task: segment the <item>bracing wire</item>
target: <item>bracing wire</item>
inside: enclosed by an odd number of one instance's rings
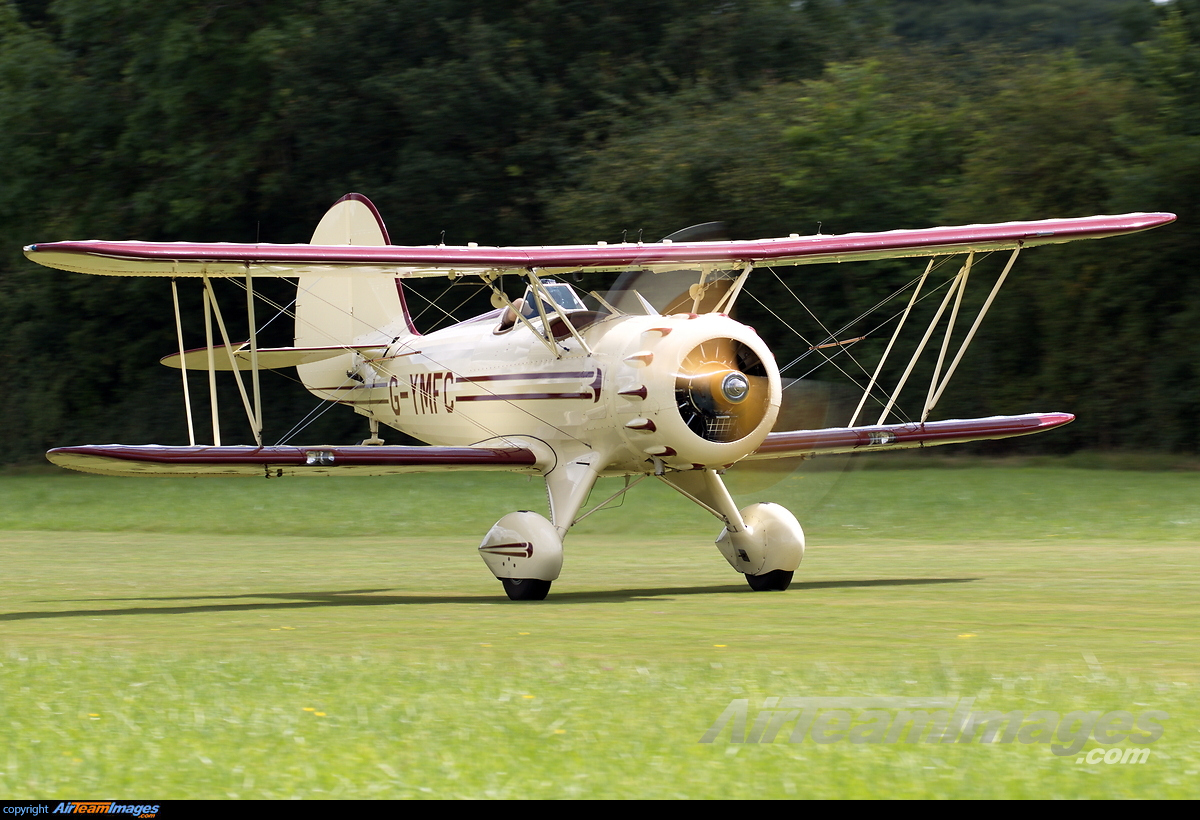
[[[331,408],[339,403],[335,400],[325,399],[320,399],[320,403],[280,439],[280,443],[301,432],[313,423]],[[511,406],[560,432],[565,436],[579,442],[583,443],[581,439],[568,433],[547,420],[542,418],[526,408],[521,406],[513,401],[504,400]],[[271,321],[279,315],[285,313],[295,319],[295,313],[290,308],[296,303],[295,299],[285,308],[264,295],[256,292],[256,296],[270,306],[280,311]],[[490,437],[495,438],[502,437],[500,433],[475,418],[469,420]],[[470,294],[455,307],[456,310],[484,289],[487,285],[483,285]],[[440,309],[453,319],[453,314],[438,306],[422,294],[418,294],[428,302]],[[233,282],[245,291],[245,284],[234,278]],[[449,370],[450,368],[430,358],[435,365]],[[436,298],[440,298],[448,292],[451,286],[446,289]],[[350,381],[347,377],[339,386],[345,386]],[[300,380],[285,376],[291,380],[303,384]],[[346,346],[347,351],[354,351],[354,348]],[[342,309],[348,316],[350,313]]]
[[[865,375],[870,375],[864,366],[848,352],[850,345],[838,348],[831,356],[809,342],[807,338],[755,297],[758,302],[809,346],[807,350],[779,369],[781,374],[788,370],[813,353],[819,353],[824,359],[786,384],[785,390],[827,364],[832,364],[857,387],[862,388],[861,384],[834,361],[837,356],[845,353]],[[821,344],[836,340],[851,327],[913,287],[921,277],[916,277],[851,320],[845,323],[836,332],[830,332],[827,326],[821,322],[772,267],[772,272],[789,293],[821,327],[827,335]],[[904,311],[898,311],[863,334],[862,338],[867,338],[900,316]],[[951,279],[931,289],[916,301],[921,302],[948,286]],[[954,257],[948,256],[936,262],[930,271],[936,270]],[[884,404],[879,397],[873,394],[869,397],[878,405]],[[905,418],[909,417],[897,406],[896,413]],[[980,256],[981,261],[991,253]]]

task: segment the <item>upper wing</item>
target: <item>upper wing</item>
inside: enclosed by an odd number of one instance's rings
[[[1015,416],[999,416],[975,419],[928,422],[779,432],[769,434],[764,443],[745,460],[775,459],[813,455],[915,448],[972,441],[998,439],[1033,434],[1064,425],[1074,420],[1075,416],[1068,413],[1035,413]]]
[[[230,476],[351,475],[370,476],[450,470],[485,470],[537,472],[537,456],[530,450],[520,447],[352,446],[333,447],[167,446],[86,445],[53,449],[47,453],[47,458],[59,466],[95,474],[126,476],[166,475],[175,476]]]
[[[791,265],[965,253],[969,251],[990,251],[1109,237],[1143,231],[1174,221],[1174,213],[1136,213],[1132,214],[832,235],[824,234],[748,241],[631,243],[541,247],[290,245],[210,243],[163,243],[91,240],[27,245],[25,256],[46,266],[82,273],[136,276],[214,276],[383,275],[393,277],[455,276],[523,271],[533,268],[549,273],[571,271],[672,270],[701,265],[739,267],[746,262]]]

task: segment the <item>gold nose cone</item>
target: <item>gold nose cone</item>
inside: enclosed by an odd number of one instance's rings
[[[694,348],[684,359],[676,375],[676,397],[680,415],[693,432],[710,441],[727,442],[736,441],[752,433],[762,421],[769,409],[769,389],[767,376],[744,372],[742,361],[757,364],[757,359],[742,343],[729,339],[711,339]]]

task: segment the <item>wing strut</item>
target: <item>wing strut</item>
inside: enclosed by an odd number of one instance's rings
[[[896,387],[889,398],[876,424],[883,424],[898,398],[950,301],[954,296],[963,282],[965,272],[969,271],[969,266],[973,258],[973,251],[968,257],[967,264],[957,273],[909,362]]]
[[[848,426],[853,427],[856,423],[866,401],[872,392],[885,363],[918,297],[927,278],[933,267],[935,259],[931,258],[915,289],[883,354],[852,416]]]
[[[942,368],[948,351],[967,282],[974,263],[975,251],[970,251],[962,267],[952,280],[951,284],[875,424],[883,425],[952,299],[953,304],[920,418],[922,422],[926,421],[939,400],[1014,264],[1022,248],[1019,244],[1013,251],[946,371],[942,375]],[[918,281],[916,287],[852,417],[849,426],[854,426],[871,391],[875,386],[884,364],[933,266],[932,258]]]
[[[176,279],[172,276],[171,283],[177,338],[181,363],[181,371],[185,411],[190,447],[195,445],[195,437],[186,364],[184,357],[184,349],[179,301]]]
[[[593,291],[589,291],[587,295],[596,299],[599,304],[614,316],[626,315],[624,312],[619,310],[613,306],[602,297],[594,289]]]
[[[507,296],[502,289],[497,286],[494,279],[487,282],[494,294],[498,295],[504,302],[507,307],[514,312],[516,319],[524,324],[550,351],[557,358],[561,358],[561,354],[548,336],[538,332],[524,315],[522,311],[517,309],[513,303]]]
[[[729,313],[751,271],[753,270],[754,264],[754,260],[747,260],[741,273],[727,292],[713,309],[713,313]]]
[[[250,265],[246,264],[246,271],[247,315],[248,319],[249,341],[251,352],[252,387],[254,402],[254,412],[251,421],[257,443],[262,445],[262,412],[259,365],[254,300],[254,295]],[[233,358],[231,353],[231,363]]]
[[[957,285],[954,302],[946,327],[943,342],[939,350],[922,414],[921,420],[924,421],[928,414],[932,399],[952,336],[974,261],[974,251],[968,254],[967,259],[956,280]]]
[[[534,303],[542,323],[542,330],[538,331],[532,324],[495,283],[495,279],[485,280],[492,290],[516,316],[547,348],[557,358],[562,359],[562,353],[550,329],[550,319],[544,306],[551,305],[554,314],[563,322],[566,329],[588,355],[592,355],[592,350],[575,328],[569,317],[545,289],[540,280],[535,269],[530,268],[525,273],[534,299]]]
[[[549,294],[545,289],[535,271],[531,268],[528,272],[528,278],[535,292],[539,297],[536,302],[543,321],[544,332],[548,340],[553,339],[548,320],[544,310],[544,304],[551,305],[555,313],[561,320],[569,332],[581,346],[585,353],[589,356],[593,355],[590,347],[574,327],[567,314]],[[561,359],[561,353],[556,350],[556,357]]]
[[[706,283],[707,277],[712,273],[712,265],[706,265],[701,267],[699,281],[690,290],[693,296],[691,311],[693,313],[699,313],[699,307],[704,295],[706,288]]]
[[[203,279],[206,297],[206,306],[210,304],[218,325],[231,368],[234,373],[241,398],[257,445],[262,446],[261,426],[256,423],[256,414],[250,403],[248,395],[234,356],[234,347],[230,341],[209,277],[205,275]],[[213,390],[213,403],[212,408],[215,430],[217,417],[215,386],[215,367],[212,348],[211,326],[208,326],[209,361],[210,367],[210,386]],[[255,381],[257,381],[257,368],[255,368]],[[256,358],[256,350],[251,355]]]
[[[205,320],[206,342],[211,420],[214,446],[221,446],[220,425],[217,398],[214,352],[212,329],[212,312],[210,302],[210,287],[205,277],[203,293],[203,308]]]
[[[1014,264],[1022,248],[1018,245],[1012,252],[1004,268],[980,310],[972,326],[968,332],[957,353],[935,393],[930,396],[923,411],[921,420],[925,421],[942,394],[984,318],[999,290],[1006,279]]]
[[[535,305],[542,322],[542,335],[557,359],[563,355],[554,342],[549,329],[549,322],[545,310],[545,302],[538,278],[531,268],[527,273],[527,277],[530,283]]]

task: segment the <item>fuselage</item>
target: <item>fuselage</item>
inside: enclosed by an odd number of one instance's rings
[[[559,459],[586,452],[601,452],[609,476],[653,471],[656,458],[675,468],[731,464],[756,449],[772,426],[779,406],[779,378],[767,347],[752,329],[720,314],[614,315],[581,311],[568,314],[585,345],[568,332],[557,315],[548,316],[556,349],[552,352],[541,335],[542,317],[504,327],[498,310],[426,335],[407,334],[395,340],[381,357],[360,357],[349,381],[324,396],[354,406],[357,411],[430,444],[452,446],[511,441],[526,444],[533,440],[553,450]],[[680,409],[690,384],[722,379],[736,403],[748,382],[753,404],[705,411],[723,421],[750,414],[734,433],[718,431],[716,424],[690,423]],[[749,364],[753,375],[740,379],[738,367],[717,360],[735,355]]]

